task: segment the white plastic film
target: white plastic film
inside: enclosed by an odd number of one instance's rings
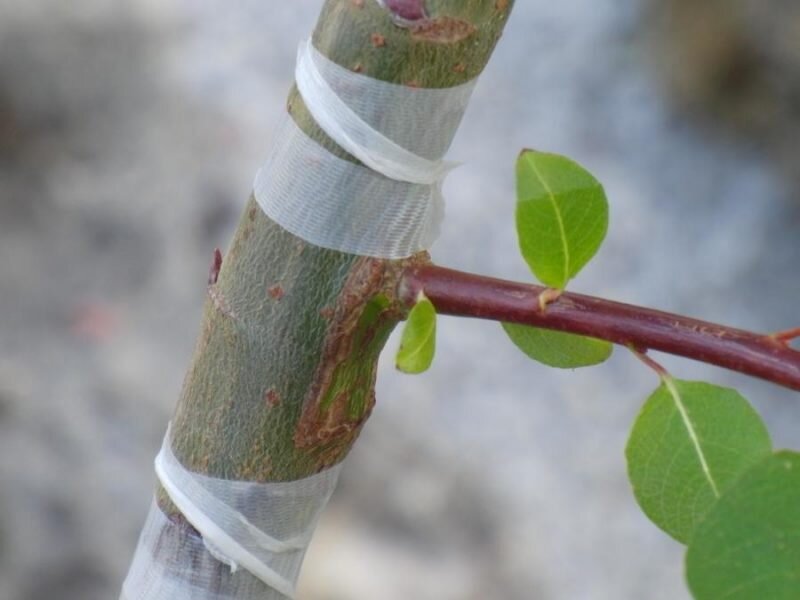
[[[349,253],[392,259],[403,258],[430,247],[437,237],[444,211],[441,187],[443,179],[454,165],[442,160],[460,123],[474,87],[474,82],[447,89],[423,89],[384,82],[350,71],[329,60],[307,42],[300,46],[296,76],[298,88],[310,113],[328,136],[363,164],[340,159],[306,136],[290,117],[281,125],[265,166],[258,173],[254,187],[255,198],[268,216],[289,231],[312,244]]]
[[[348,253],[392,259],[402,258],[429,247],[437,237],[443,214],[443,205],[438,186],[410,184],[389,179],[366,168],[338,158],[307,136],[288,116],[278,131],[269,159],[255,180],[255,197],[267,216],[295,235],[315,245]]]
[[[156,460],[156,473],[173,503],[201,537],[184,525],[170,521],[156,505],[152,507],[122,592],[121,600],[194,600],[263,599],[267,590],[272,589],[287,598],[294,598],[294,590],[305,553],[320,515],[335,487],[341,468],[337,466],[311,477],[296,481],[264,484],[211,478],[186,470],[175,457],[170,446],[168,433],[161,451]]]
[[[420,107],[425,100],[424,95],[432,91],[390,84],[352,73],[326,58],[309,41],[299,47],[296,72],[296,83],[310,113],[321,128],[344,149],[371,169],[397,181],[431,185],[441,181],[451,166],[439,159],[430,160],[402,147],[376,127],[375,103],[364,104],[364,95],[369,100],[382,95],[393,104],[397,103],[399,94],[405,95],[410,106]],[[383,105],[383,109],[389,113],[396,107]],[[412,115],[419,118],[430,118],[426,115]],[[403,121],[402,128],[408,127],[408,121]],[[434,92],[433,99],[442,96]],[[449,111],[453,105],[446,103]]]

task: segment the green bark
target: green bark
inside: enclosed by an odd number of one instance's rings
[[[199,340],[176,411],[172,429],[175,455],[191,470],[217,477],[261,481],[292,480],[312,474],[344,458],[371,405],[371,399],[359,402],[363,409],[337,413],[330,429],[344,424],[341,435],[320,436],[318,443],[307,443],[310,433],[299,431],[302,410],[330,392],[326,374],[356,356],[365,364],[356,369],[360,375],[335,380],[340,397],[372,395],[376,360],[389,331],[403,316],[394,299],[396,278],[408,261],[391,261],[363,258],[315,247],[286,232],[265,216],[251,197],[205,306]],[[481,73],[505,25],[511,4],[496,0],[444,0],[428,2],[429,19],[414,27],[397,27],[386,11],[372,1],[327,0],[313,38],[318,49],[334,61],[377,79],[426,87],[449,87],[469,80]],[[296,93],[291,94],[289,111],[310,136],[341,156],[348,156],[316,126]],[[360,317],[381,293],[387,297],[386,306],[367,324]],[[357,342],[363,328],[374,329],[376,341],[365,346]],[[320,405],[321,412],[332,412],[338,400]],[[423,255],[408,260],[426,260]]]
[[[378,355],[395,325],[405,316],[394,292],[399,275],[407,265],[427,261],[425,253],[400,262],[358,257],[313,246],[287,232],[264,215],[251,196],[217,279],[209,288],[199,339],[172,422],[173,452],[188,469],[215,477],[260,482],[293,480],[314,474],[344,459],[372,409]],[[380,80],[421,87],[448,87],[468,81],[481,73],[502,31],[513,2],[504,0],[428,0],[429,19],[407,26],[396,25],[389,13],[372,0],[327,0],[312,39],[319,50],[339,64]],[[318,128],[293,89],[287,106],[294,119],[311,137],[341,157],[353,160]],[[158,502],[167,513],[180,518],[161,489]]]

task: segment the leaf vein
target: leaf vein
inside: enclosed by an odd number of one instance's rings
[[[560,233],[562,246],[564,254],[563,275],[563,282],[561,287],[565,287],[570,278],[569,273],[570,256],[569,249],[564,222],[557,202],[554,193],[540,172],[534,159],[529,162],[540,181],[547,194],[554,211],[559,229]]]
[[[688,412],[682,400],[674,381],[669,376],[662,379],[666,387],[673,399],[677,409],[686,428],[699,460],[703,472],[716,498],[720,498],[720,493],[717,485],[712,475],[704,453],[701,446],[700,441],[689,417]]]

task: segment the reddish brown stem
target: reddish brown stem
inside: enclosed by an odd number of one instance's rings
[[[758,334],[654,310],[573,293],[565,293],[557,300],[549,304],[543,314],[539,309],[539,296],[546,291],[544,287],[500,280],[433,266],[412,268],[406,272],[401,283],[400,294],[404,302],[412,306],[419,291],[423,291],[441,314],[478,318],[523,324],[588,336],[635,348],[640,352],[651,349],[689,358],[760,378],[800,392],[800,351],[794,350],[774,336]]]

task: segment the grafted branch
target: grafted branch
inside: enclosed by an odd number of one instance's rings
[[[401,261],[357,256],[319,247],[293,235],[268,218],[251,195],[227,254],[215,253],[209,277],[209,287],[197,344],[171,424],[171,447],[179,462],[189,471],[218,479],[252,482],[294,481],[319,472],[345,459],[372,409],[378,357],[385,341],[402,315],[400,304],[392,296],[404,268],[428,259],[425,252]],[[486,65],[508,19],[514,1],[478,0],[438,0],[382,3],[360,0],[326,0],[312,38],[317,50],[342,67],[374,79],[415,88],[445,88],[460,85],[478,76]],[[284,597],[243,569],[235,573],[209,553],[195,563],[198,585],[221,598],[243,597],[242,589],[263,589],[263,599]],[[286,103],[289,115],[308,136],[341,159],[357,162],[325,134],[312,117],[295,88]],[[181,546],[196,535],[159,485],[157,492],[159,506],[176,526],[163,529],[161,536]],[[297,172],[297,178],[312,176],[309,172]]]
[[[419,291],[423,291],[441,314],[486,319],[527,325],[588,336],[635,348],[640,351],[655,350],[689,358],[767,380],[784,387],[800,391],[800,351],[791,348],[787,343],[799,330],[791,330],[785,334],[759,334],[660,311],[568,292],[546,306],[544,312],[540,307],[540,295],[547,292],[547,288],[490,278],[434,266],[422,266],[407,270],[402,279],[399,292],[402,300],[412,305]]]

